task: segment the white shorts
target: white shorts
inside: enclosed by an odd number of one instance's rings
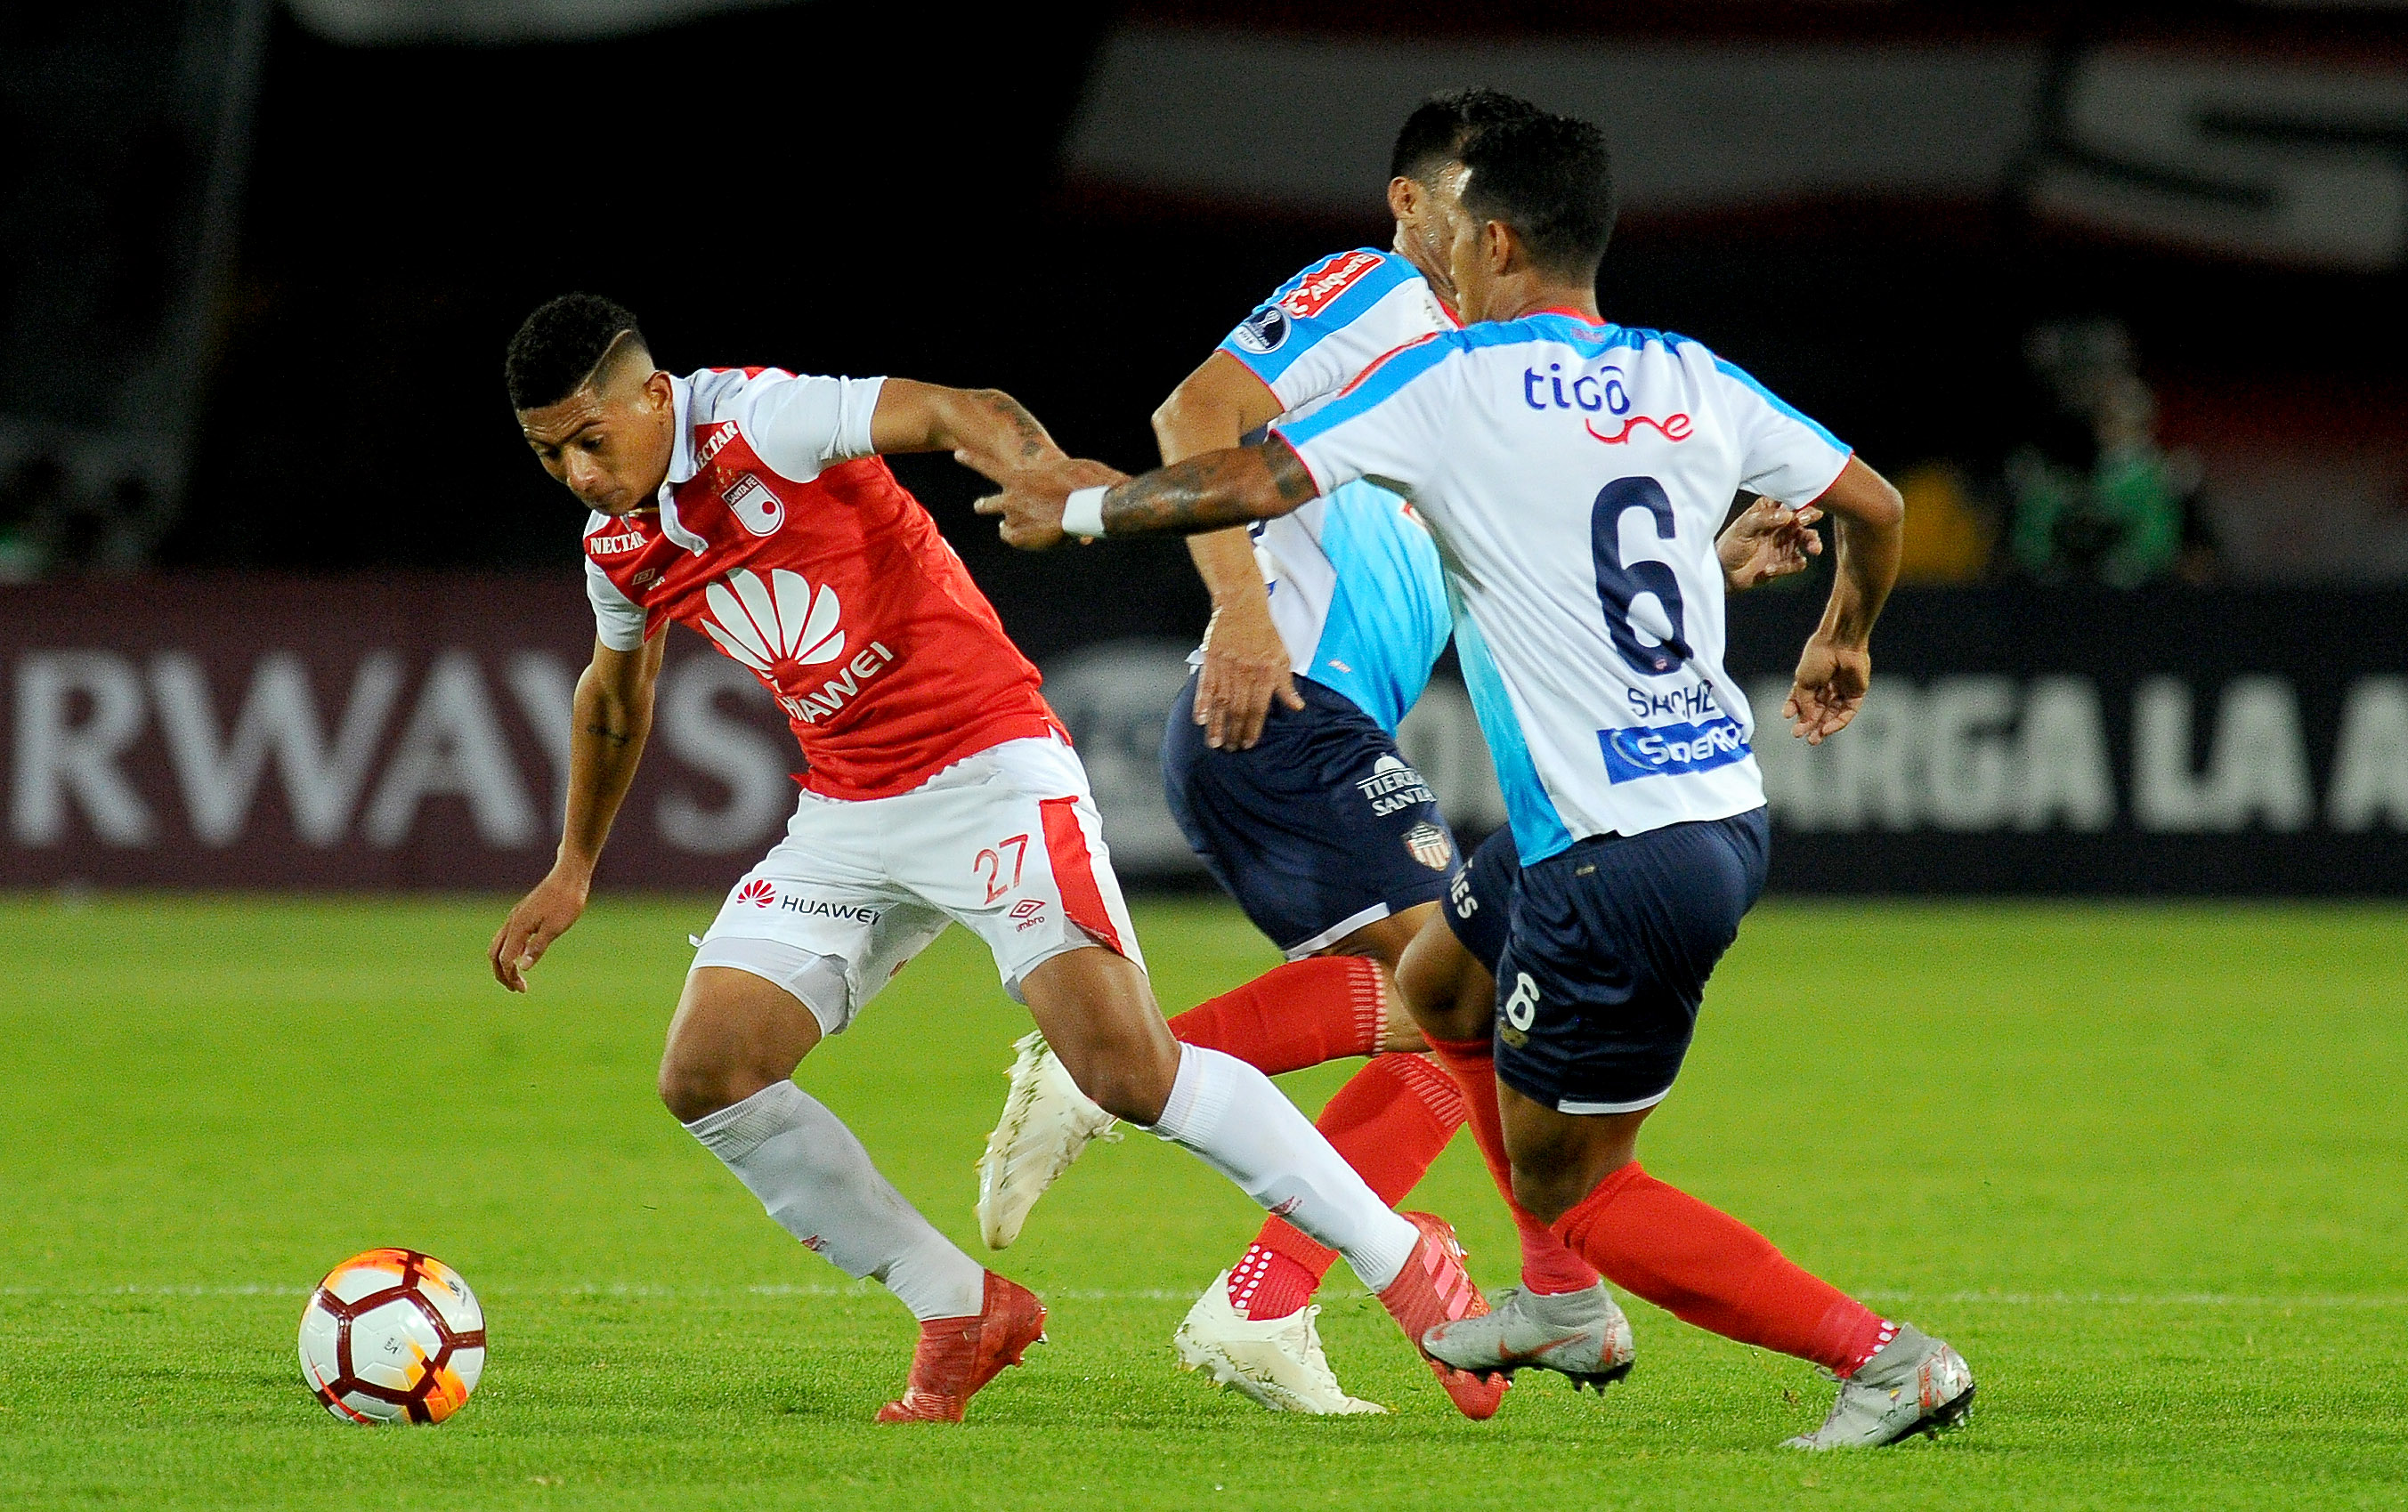
[[[907,794],[846,802],[804,792],[784,839],[734,887],[700,944],[693,966],[732,966],[772,980],[806,1003],[828,1034],[836,1033],[951,921],[958,921],[987,942],[1007,992],[1019,1001],[1021,981],[1040,963],[1068,950],[1101,944],[1143,967],[1134,930],[1113,872],[1084,769],[1071,749],[1055,738],[1010,740],[953,764]]]

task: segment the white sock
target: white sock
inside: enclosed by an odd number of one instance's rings
[[[1325,1246],[1339,1251],[1370,1290],[1382,1291],[1398,1276],[1421,1236],[1414,1226],[1384,1204],[1261,1071],[1221,1051],[1182,1044],[1180,1069],[1163,1114],[1151,1132],[1196,1153],[1265,1207]]]
[[[933,1228],[875,1168],[862,1144],[834,1114],[790,1081],[779,1081],[740,1102],[684,1126],[728,1165],[780,1225],[851,1277],[878,1278],[922,1320],[978,1315],[983,1305],[983,1268]]]

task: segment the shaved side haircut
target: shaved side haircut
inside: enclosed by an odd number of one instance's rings
[[[582,389],[612,353],[650,353],[634,314],[611,300],[589,293],[572,292],[553,298],[528,315],[509,342],[506,358],[506,381],[512,407],[521,411],[540,408],[558,403]]]

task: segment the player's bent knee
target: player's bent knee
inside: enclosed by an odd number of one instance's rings
[[[1111,1056],[1089,1057],[1085,1064],[1067,1067],[1082,1092],[1111,1116],[1140,1126],[1150,1126],[1160,1120],[1177,1077],[1178,1049],[1174,1043],[1172,1053],[1165,1058],[1151,1045],[1128,1047]]]
[[[1542,1222],[1552,1224],[1586,1194],[1575,1174],[1560,1169],[1537,1169],[1515,1163],[1511,1172],[1514,1201]]]
[[[780,1068],[771,1063],[709,1053],[673,1042],[663,1057],[657,1078],[657,1091],[665,1106],[682,1123],[689,1124],[741,1102],[791,1075],[792,1067]]]
[[[1491,1038],[1494,1020],[1493,995],[1467,993],[1459,997],[1408,998],[1418,1029],[1426,1038],[1458,1043]]]
[[[690,1123],[741,1102],[787,1077],[824,1034],[818,1017],[797,997],[774,981],[746,970],[709,964],[693,971],[669,1030],[657,1077],[657,1090],[665,1106],[682,1122]]]
[[[1147,1126],[1158,1121],[1178,1076],[1182,1048],[1171,1036],[1139,967],[1122,956],[1106,949],[1080,949],[1054,956],[1021,978],[1021,991],[1054,1051],[1081,1091],[1107,1112],[1126,1121]]]

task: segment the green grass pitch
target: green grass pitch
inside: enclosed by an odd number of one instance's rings
[[[1533,1374],[1487,1425],[1461,1421],[1341,1265],[1321,1321],[1342,1380],[1395,1415],[1324,1421],[1272,1417],[1173,1369],[1167,1338],[1194,1291],[1237,1254],[1258,1215],[1189,1157],[1141,1135],[1093,1150],[1041,1205],[1003,1267],[1049,1297],[1053,1341],[980,1396],[965,1427],[879,1429],[868,1417],[900,1384],[912,1328],[900,1307],[793,1245],[652,1100],[652,1066],[687,949],[711,902],[604,898],[517,1000],[484,979],[496,903],[134,899],[0,901],[0,1505],[11,1507],[2375,1507],[2408,1497],[2408,931],[2398,909],[1772,905],[1758,911],[1717,977],[1682,1086],[1649,1129],[1650,1168],[1756,1222],[1803,1262],[1959,1345],[1982,1383],[1967,1431],[1879,1454],[1805,1460],[1771,1446],[1819,1419],[1829,1390],[1807,1366],[1713,1339],[1638,1305],[1639,1371],[1601,1400]],[[972,940],[953,931],[802,1073],[942,1228],[975,1248],[973,1165],[1022,1023]],[[304,1292],[327,1264],[372,1244],[418,1246],[459,1265],[486,1302],[494,1350],[476,1400],[442,1428],[370,1431],[336,1422],[304,1393],[292,1343]],[[1267,967],[1273,956],[1227,907],[1187,902],[1140,908],[1159,991],[1175,1009]],[[1459,1222],[1484,1281],[1511,1280],[1513,1244],[1468,1140],[1458,1139],[1417,1197]],[[1343,1071],[1290,1078],[1310,1107]]]

